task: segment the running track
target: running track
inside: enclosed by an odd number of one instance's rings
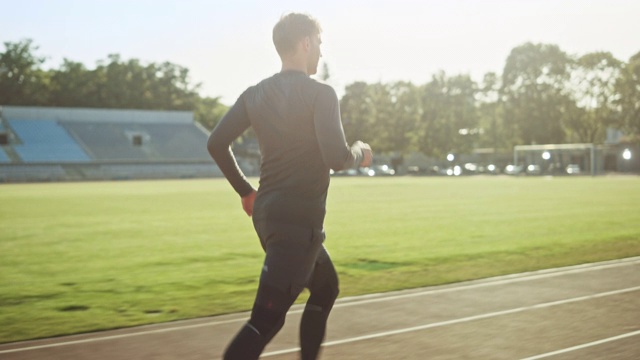
[[[397,359],[563,359],[640,359],[640,256],[616,261],[547,270],[442,286],[339,299],[331,316],[322,359],[358,360]],[[90,359],[100,360],[131,359],[178,360],[219,359],[226,344],[246,319],[247,313],[236,314],[127,329],[34,341],[0,345],[0,360],[32,359]],[[290,311],[285,327],[265,351],[262,358],[270,360],[297,359],[296,332],[302,307],[296,306]]]

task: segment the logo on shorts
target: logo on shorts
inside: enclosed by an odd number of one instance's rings
[[[266,265],[264,265],[262,270],[264,271],[262,272],[268,272],[268,266]]]

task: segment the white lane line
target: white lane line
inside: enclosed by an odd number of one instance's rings
[[[33,350],[66,346],[73,345],[103,341],[113,340],[132,337],[163,333],[175,331],[184,330],[216,325],[239,322],[238,318],[229,320],[204,323],[174,327],[138,332],[92,338],[77,340],[67,341],[59,343],[55,343],[32,346],[21,348],[17,348],[5,350],[0,350],[0,354],[19,352]],[[242,319],[242,321],[246,321],[246,319]]]
[[[407,293],[407,294],[390,295],[379,297],[375,294],[356,297],[365,299],[349,301],[349,298],[342,298],[343,301],[347,300],[349,302],[341,303],[336,303],[333,307],[343,307],[386,301],[443,293],[461,291],[491,286],[501,285],[547,278],[579,273],[596,270],[600,270],[628,265],[634,265],[640,263],[640,258],[633,258],[634,260],[630,261],[611,263],[607,263],[600,265],[581,265],[565,268],[559,268],[565,270],[551,269],[542,270],[528,273],[507,275],[484,280],[479,280],[482,282],[469,284],[462,286],[449,287],[441,289],[430,289],[423,291]]]
[[[501,285],[545,278],[605,269],[624,266],[640,264],[640,257],[635,257],[604,262],[584,264],[560,268],[548,269],[525,273],[506,275],[483,280],[477,283],[459,285],[453,284],[448,287],[440,289],[429,289],[421,291],[395,295],[381,294],[372,294],[339,299],[333,308],[345,307],[392,300],[443,293],[461,291],[491,286]],[[79,340],[73,340],[56,343],[29,346],[5,350],[0,350],[0,354],[66,346],[93,342],[115,340],[130,337],[142,336],[190,329],[246,321],[247,317],[240,318],[223,321],[214,321],[200,324],[175,326],[161,329],[135,332],[117,335],[103,336]],[[302,305],[295,305],[298,309],[289,311],[289,314],[302,313]]]
[[[640,330],[608,338],[567,348],[530,357],[521,360],[535,360],[553,356],[586,348],[599,345],[610,342],[615,341],[634,336],[640,335]]]
[[[500,311],[488,313],[462,318],[440,322],[427,324],[411,327],[376,333],[350,338],[325,342],[323,346],[327,347],[384,337],[412,332],[467,322],[523,312],[538,309],[561,305],[604,297],[632,292],[640,290],[640,286],[630,288],[617,290],[590,295],[550,302]],[[261,357],[272,356],[296,352],[300,350],[299,348],[291,348],[282,350],[265,353]]]

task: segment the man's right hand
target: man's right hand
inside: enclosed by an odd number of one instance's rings
[[[257,194],[255,190],[249,194],[241,198],[241,201],[243,209],[247,215],[251,217],[253,213],[253,207],[255,199]]]

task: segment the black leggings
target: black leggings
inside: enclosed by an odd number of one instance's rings
[[[244,325],[226,350],[224,360],[247,360],[258,359],[264,348],[284,325],[286,314],[289,309],[299,294],[285,291],[272,286],[267,282],[261,281],[252,311],[250,320]],[[310,295],[305,307],[300,324],[300,334],[301,360],[307,360],[316,359],[319,353],[320,347],[325,335],[327,319],[339,292],[339,287],[337,274],[331,260],[325,253],[322,260],[316,263],[307,286],[310,291]]]

